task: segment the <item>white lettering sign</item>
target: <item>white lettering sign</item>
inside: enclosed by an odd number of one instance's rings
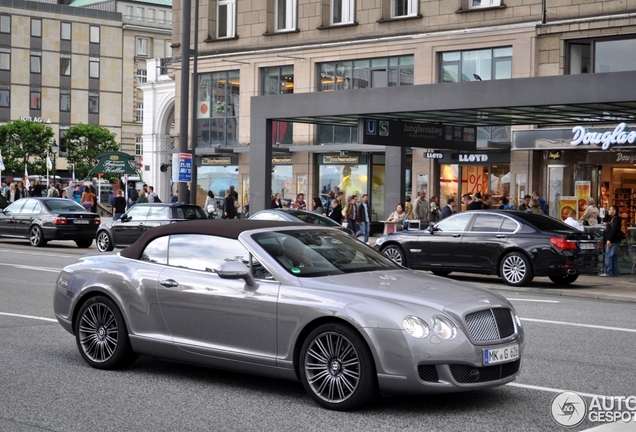
[[[488,160],[488,155],[484,154],[460,154],[459,157],[459,161],[462,162],[484,162]]]
[[[20,119],[20,120],[25,121],[30,121],[40,123],[45,123],[50,124],[51,122],[49,118],[35,117],[26,116],[22,116]]]
[[[581,144],[590,145],[601,145],[602,149],[605,150],[609,149],[614,144],[623,144],[627,143],[632,144],[636,141],[636,131],[627,132],[625,130],[627,126],[626,123],[621,123],[615,128],[613,132],[608,131],[604,132],[590,132],[581,126],[577,126],[572,129],[574,136],[570,144],[574,146],[577,146]]]
[[[425,158],[432,159],[441,159],[444,157],[443,153],[427,152],[425,154]]]

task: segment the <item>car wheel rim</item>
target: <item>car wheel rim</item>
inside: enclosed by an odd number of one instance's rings
[[[392,248],[389,248],[384,251],[384,255],[395,262],[399,264],[402,264],[401,252],[396,249],[391,247]]]
[[[508,257],[504,260],[502,271],[503,275],[506,280],[512,283],[517,283],[521,282],[524,278],[526,274],[527,270],[525,262],[520,256],[515,255]]]
[[[101,233],[98,238],[97,246],[100,251],[105,251],[108,249],[109,245],[109,239],[107,234],[103,233]]]
[[[357,388],[360,380],[360,362],[358,354],[354,346],[347,338],[340,334],[331,332],[321,334],[312,341],[307,351],[305,359],[305,372],[308,383],[315,395],[328,403],[341,403],[351,397]]]
[[[106,361],[112,357],[118,345],[118,328],[116,319],[111,309],[101,303],[97,303],[88,307],[82,315],[79,328],[80,336],[80,342],[84,353],[91,361],[100,363]]]
[[[31,231],[30,240],[32,245],[36,245],[39,244],[41,237],[41,233],[39,229],[40,228],[33,228]]]

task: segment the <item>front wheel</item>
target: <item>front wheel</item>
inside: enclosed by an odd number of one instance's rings
[[[374,363],[371,353],[363,338],[353,329],[341,324],[334,323],[323,325],[315,329],[308,337],[303,344],[300,356],[300,373],[303,384],[309,395],[321,406],[328,409],[342,411],[349,410],[363,405],[377,395],[377,380]]]
[[[80,309],[75,325],[76,344],[83,358],[91,367],[99,369],[117,369],[128,365],[134,361],[137,356],[132,350],[128,336],[125,322],[121,313],[115,303],[107,297],[97,296],[88,300]]]
[[[505,283],[512,286],[524,286],[529,284],[533,278],[533,271],[530,262],[526,256],[519,252],[511,252],[505,256],[501,262],[500,269],[500,274]]]
[[[96,239],[96,243],[97,249],[101,252],[106,252],[113,251],[114,247],[112,239],[110,235],[107,231],[100,231],[97,235]]]
[[[37,247],[41,247],[45,246],[47,242],[44,237],[42,230],[38,225],[33,225],[29,232],[29,240],[31,245]]]
[[[406,266],[406,258],[402,248],[396,245],[390,245],[382,250],[382,254],[396,263],[403,266]]]
[[[569,275],[549,276],[550,280],[557,285],[568,285],[574,282],[578,279],[579,274],[567,274]]]

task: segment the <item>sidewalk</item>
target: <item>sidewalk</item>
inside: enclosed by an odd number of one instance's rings
[[[571,285],[564,287],[560,287],[551,282],[547,277],[536,277],[528,287],[514,287],[507,285],[497,276],[491,276],[454,272],[449,276],[455,280],[473,283],[489,289],[517,292],[537,293],[561,296],[636,303],[636,275],[630,274],[623,274],[614,278],[601,277],[594,275],[582,275]],[[375,246],[376,237],[369,237],[370,246]]]

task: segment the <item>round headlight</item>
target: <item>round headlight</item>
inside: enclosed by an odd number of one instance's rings
[[[447,340],[451,340],[455,338],[457,333],[457,329],[452,321],[444,317],[438,316],[432,317],[432,328],[435,333],[442,339]]]
[[[414,337],[419,338],[426,338],[429,333],[429,328],[427,324],[421,319],[417,317],[413,316],[408,316],[403,319],[403,326],[407,333]]]

